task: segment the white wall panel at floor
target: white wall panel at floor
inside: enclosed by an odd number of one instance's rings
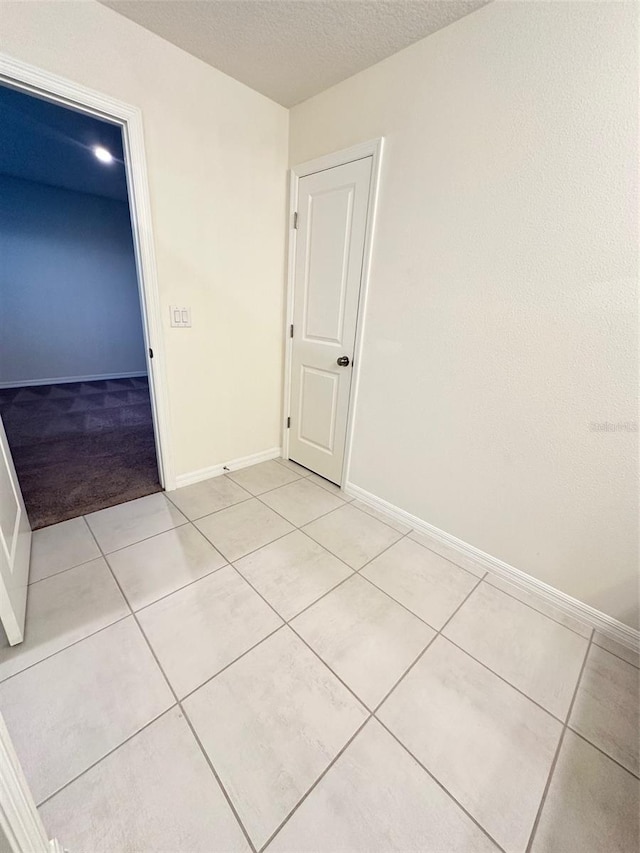
[[[44,381],[104,375],[146,373],[145,350],[134,252],[128,206],[125,202],[0,175],[0,384]]]
[[[290,159],[292,165],[379,135],[386,137],[350,481],[367,491],[632,626],[638,627],[637,411],[637,151],[638,129],[637,5],[632,3],[495,2],[291,110]],[[605,423],[623,425],[614,431],[594,427]]]
[[[168,376],[174,460],[178,476],[279,445],[281,400],[282,322],[288,111],[93,0],[70,2],[0,2],[0,51],[141,108],[143,117]],[[191,306],[193,329],[169,329],[169,308],[173,304]]]

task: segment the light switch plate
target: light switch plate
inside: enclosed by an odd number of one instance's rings
[[[190,307],[178,306],[170,306],[170,323],[172,327],[181,328],[187,328],[191,327],[191,311]]]

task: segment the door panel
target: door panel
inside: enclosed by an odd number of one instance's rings
[[[300,403],[298,413],[298,419],[300,424],[299,437],[301,441],[314,446],[328,453],[332,453],[334,449],[336,414],[339,384],[338,378],[334,372],[323,371],[303,365],[300,386]]]
[[[298,190],[298,230],[294,274],[294,334],[292,342],[290,458],[334,482],[341,482],[361,280],[368,209],[372,157],[363,159],[300,178]],[[349,366],[339,366],[336,359],[348,356]]]
[[[308,197],[308,236],[313,237],[308,243],[308,262],[304,286],[304,335],[306,339],[340,343],[343,333],[344,314],[347,291],[348,255],[351,227],[354,185],[347,185]]]
[[[11,646],[23,640],[31,541],[31,530],[3,425],[0,418],[0,620]]]

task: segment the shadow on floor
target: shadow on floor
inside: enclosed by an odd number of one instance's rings
[[[130,378],[26,387],[0,390],[0,412],[5,428],[32,528],[36,529],[163,490],[159,482],[150,398],[147,377]]]

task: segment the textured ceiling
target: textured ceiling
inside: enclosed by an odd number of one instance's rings
[[[485,5],[490,0],[100,0],[103,4],[283,105],[289,107],[347,78]]]
[[[126,179],[123,158],[121,129],[117,126],[20,91],[0,85],[0,173],[23,179],[121,200],[127,200]],[[109,164],[99,163],[93,152],[93,147],[99,145],[109,150],[115,159]]]

